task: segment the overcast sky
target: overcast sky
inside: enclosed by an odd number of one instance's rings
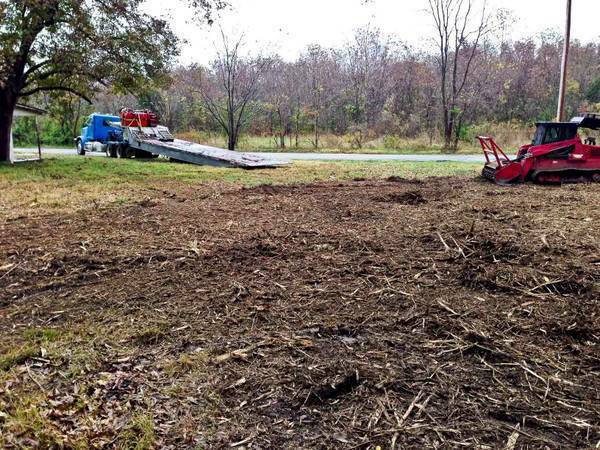
[[[229,33],[245,32],[248,49],[257,51],[262,50],[279,53],[288,60],[294,60],[307,45],[317,43],[325,47],[340,46],[351,37],[356,28],[370,24],[396,36],[409,44],[427,50],[433,31],[431,19],[426,12],[427,0],[374,0],[368,5],[363,5],[361,0],[232,0],[233,8],[223,13],[217,22]],[[193,62],[207,63],[214,57],[216,44],[218,40],[218,25],[211,27],[200,27],[190,20],[190,11],[180,6],[176,0],[147,0],[146,8],[150,13],[168,18],[179,36],[188,41],[182,50],[181,62],[185,64]],[[517,20],[511,27],[511,37],[518,38],[538,33],[549,28],[561,33],[564,27],[566,0],[488,0],[492,6],[510,9]],[[600,0],[573,0],[573,37],[585,41],[600,41]]]

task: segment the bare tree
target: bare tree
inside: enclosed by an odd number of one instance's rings
[[[291,64],[287,64],[279,57],[274,59],[270,69],[265,73],[263,87],[260,94],[266,101],[267,111],[270,117],[270,132],[275,138],[277,145],[282,149],[286,147],[285,139],[289,134],[291,142],[292,123],[295,105],[294,94],[296,79],[294,75],[294,66]]]
[[[443,123],[445,148],[456,151],[462,123],[461,99],[472,71],[474,61],[478,53],[480,44],[484,37],[492,28],[492,18],[487,9],[487,0],[483,0],[478,19],[474,17],[477,13],[474,0],[428,0],[430,13],[434,20],[437,33],[437,42],[439,50],[437,62],[440,78],[442,119]]]
[[[241,130],[247,123],[253,112],[259,89],[259,82],[264,72],[271,64],[270,59],[261,56],[254,58],[245,58],[240,54],[243,48],[244,38],[243,34],[232,43],[221,29],[222,48],[218,51],[218,55],[211,68],[211,72],[202,80],[200,93],[207,111],[216,123],[221,127],[228,137],[228,150],[235,150],[238,142]]]
[[[381,113],[388,97],[391,93],[392,84],[390,78],[390,71],[395,49],[395,45],[389,37],[383,36],[378,28],[365,27],[356,31],[352,42],[348,44],[346,54],[346,62],[348,77],[347,89],[351,95],[352,107],[352,118],[354,123],[369,129]]]
[[[304,78],[306,105],[306,110],[307,114],[312,120],[314,138],[312,142],[314,149],[318,148],[320,144],[320,133],[322,125],[322,116],[325,110],[330,103],[334,94],[331,85],[336,73],[339,73],[340,69],[333,58],[330,52],[317,45],[311,45],[301,57],[298,66]]]

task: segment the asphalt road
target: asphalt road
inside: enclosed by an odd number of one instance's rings
[[[484,155],[431,154],[357,154],[335,153],[280,153],[258,152],[250,152],[250,154],[269,158],[276,158],[283,161],[391,161],[424,162],[441,162],[445,161],[458,162],[474,162],[478,163],[484,161]],[[42,154],[51,155],[76,155],[75,149],[62,149],[42,148]],[[30,148],[26,149],[15,149],[15,155],[21,154],[26,155],[37,154],[37,149]],[[97,156],[104,156],[104,153],[88,153],[88,155]]]

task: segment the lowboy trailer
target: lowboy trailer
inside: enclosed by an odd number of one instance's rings
[[[207,146],[174,138],[167,127],[159,125],[155,114],[147,110],[139,111],[128,109],[123,109],[119,116],[105,115],[96,113],[89,116],[80,136],[75,139],[78,155],[84,155],[88,152],[104,152],[108,157],[117,158],[148,158],[163,156],[175,160],[193,164],[226,167],[235,167],[247,169],[272,168],[288,165],[288,163],[274,159],[258,157],[254,155]]]

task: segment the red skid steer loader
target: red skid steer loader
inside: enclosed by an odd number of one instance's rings
[[[533,140],[531,144],[520,147],[517,157],[511,160],[491,137],[478,137],[486,158],[486,163],[483,170],[483,176],[501,185],[530,181],[540,183],[555,183],[600,182],[600,148],[597,144],[596,137],[587,137],[583,143],[579,133],[580,129],[592,130],[596,131],[600,130],[600,114],[587,113],[579,117],[573,118],[571,122],[543,122],[537,123],[537,129]]]

